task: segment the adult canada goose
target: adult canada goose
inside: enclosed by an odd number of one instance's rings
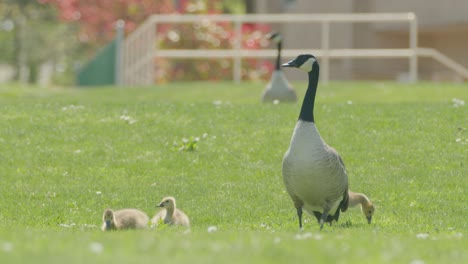
[[[173,225],[190,226],[190,221],[186,214],[180,210],[176,208],[176,202],[174,197],[164,197],[158,206],[162,208],[151,220],[152,224],[158,225],[161,220],[166,224]]]
[[[320,135],[315,124],[314,115],[314,106],[319,76],[319,65],[315,57],[309,54],[303,54],[281,66],[286,67],[293,67],[301,69],[308,73],[308,87],[303,101],[298,120],[294,129],[289,148],[284,155],[282,167],[283,178],[286,189],[292,200],[296,209],[299,220],[299,227],[302,228],[302,216],[303,210],[316,217],[322,230],[324,222],[338,221],[340,212],[346,211],[348,207],[348,179],[344,163],[337,151],[326,144]]]
[[[114,211],[110,209],[106,209],[103,214],[103,224],[101,229],[104,231],[114,230],[129,229],[143,228],[147,227],[148,221],[149,223],[149,218],[146,213],[136,209],[125,209]]]
[[[282,36],[276,32],[268,35],[268,39],[273,40],[277,45],[277,53],[276,66],[269,83],[267,85],[262,97],[262,102],[272,102],[276,100],[283,102],[297,102],[297,96],[295,91],[289,83],[280,67],[282,42]]]
[[[348,206],[351,208],[357,206],[359,203],[361,206],[361,210],[368,222],[368,224],[371,224],[372,218],[374,214],[375,210],[375,206],[373,204],[365,194],[352,192],[353,191],[349,191],[349,202]]]

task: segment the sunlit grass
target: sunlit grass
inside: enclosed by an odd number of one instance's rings
[[[281,174],[281,158],[288,145],[301,104],[260,104],[260,96],[265,84],[255,83],[236,85],[228,83],[185,83],[146,88],[53,89],[0,84],[0,262],[23,263],[148,262],[157,260],[162,262],[225,263],[253,262],[258,263],[310,262],[393,263],[462,263],[468,261],[466,192],[467,188],[468,107],[453,99],[468,101],[468,85],[424,84],[364,83],[333,83],[318,89],[315,120],[323,138],[341,153],[347,166],[352,190],[365,193],[375,202],[377,209],[372,225],[368,225],[358,209],[343,214],[338,224],[318,232],[318,225],[312,217],[306,216],[305,231],[298,232],[295,211],[282,183]],[[190,233],[182,228],[105,233],[98,230],[104,208],[138,207],[153,216],[156,203],[165,195],[176,196],[179,207],[190,216],[192,224]],[[305,83],[293,83],[301,99],[305,89]],[[207,232],[209,226],[216,226],[217,232]],[[196,143],[191,151],[186,151],[195,139]]]

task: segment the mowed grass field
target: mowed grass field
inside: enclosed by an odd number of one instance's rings
[[[319,85],[315,110],[316,123],[324,140],[340,152],[347,167],[351,190],[367,194],[377,207],[372,224],[368,225],[359,208],[354,208],[341,215],[339,222],[320,231],[316,219],[306,214],[304,230],[299,232],[295,209],[283,186],[281,171],[282,156],[288,147],[307,83],[293,83],[301,101],[296,104],[262,104],[259,99],[265,84],[259,83],[181,83],[145,88],[127,88],[59,89],[0,85],[0,263],[413,263],[468,263],[468,104],[468,85],[424,83],[414,85],[389,83],[338,83]],[[136,231],[102,232],[100,228],[103,209],[138,208],[153,216],[158,202],[166,195],[176,196],[178,206],[191,218],[192,229],[164,227]],[[188,151],[190,140],[199,138],[195,151]]]

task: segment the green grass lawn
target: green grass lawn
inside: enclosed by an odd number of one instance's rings
[[[468,101],[468,85],[437,84],[347,83],[319,85],[315,114],[317,125],[325,141],[340,152],[347,166],[351,190],[368,194],[376,206],[376,213],[370,226],[357,207],[342,214],[339,223],[321,230],[313,217],[305,215],[305,229],[299,233],[295,209],[282,184],[281,163],[299,112],[300,104],[261,104],[259,99],[265,84],[253,83],[238,85],[226,83],[181,83],[148,88],[47,89],[17,85],[0,85],[0,263],[334,263],[468,263],[468,198],[468,105],[457,105],[453,98]],[[191,217],[192,229],[166,227],[155,229],[103,233],[100,228],[103,209],[109,207],[116,209],[131,207],[142,209],[152,216],[160,199],[168,195],[176,196],[179,207]],[[195,151],[179,151],[185,139],[200,137]],[[306,83],[294,83],[301,101],[306,87]],[[207,232],[209,226],[216,226],[217,232]]]

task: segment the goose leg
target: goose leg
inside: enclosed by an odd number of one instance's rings
[[[299,226],[302,231],[302,216],[303,212],[302,207],[297,207],[299,208],[295,208],[297,209],[297,213],[299,221]]]
[[[324,229],[323,228],[323,226],[327,219],[329,212],[328,210],[324,210],[324,211],[320,219],[320,230]]]

